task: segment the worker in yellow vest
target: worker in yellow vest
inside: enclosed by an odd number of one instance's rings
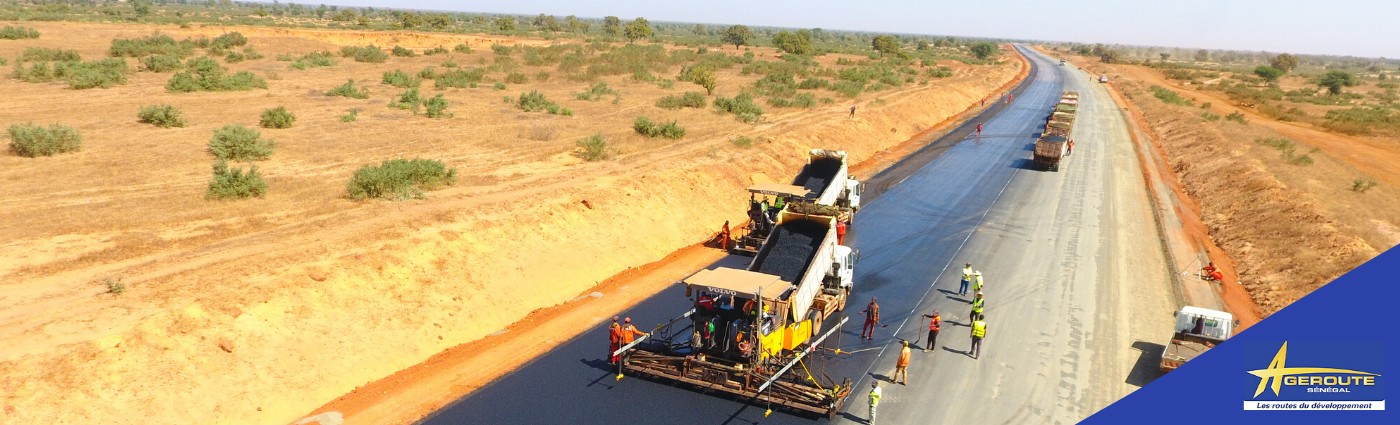
[[[977,292],[972,304],[970,319],[971,320],[975,321],[982,317],[985,305],[985,299],[981,291]]]
[[[869,393],[869,405],[870,419],[868,423],[873,425],[875,423],[877,407],[882,395],[881,390],[878,385],[878,381],[872,381],[872,389]]]
[[[966,295],[969,285],[973,277],[973,271],[970,263],[966,263],[964,268],[962,272],[962,278],[960,282],[959,295]]]
[[[975,359],[979,357],[980,353],[980,346],[983,339],[985,338],[987,330],[987,326],[984,316],[973,322],[971,328],[971,347],[968,353]]]
[[[982,274],[979,269],[979,271],[973,271],[973,291],[980,293],[983,289],[984,283]]]

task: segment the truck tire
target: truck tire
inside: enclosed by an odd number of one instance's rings
[[[850,289],[843,289],[841,297],[836,310],[838,312],[843,312],[850,294]]]

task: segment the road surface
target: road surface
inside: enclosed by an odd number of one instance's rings
[[[873,379],[885,387],[879,423],[1067,423],[1079,420],[1151,380],[1176,302],[1140,170],[1122,117],[1104,90],[1086,76],[1021,47],[1036,65],[1013,102],[986,119],[982,138],[969,138],[974,121],[935,142],[936,158],[923,151],[868,183],[879,195],[858,213],[847,242],[861,251],[849,313],[856,314],[872,296],[880,300],[883,323],[872,342],[858,339],[861,318],[854,317],[828,345],[841,347],[842,355],[820,354],[811,363],[833,377],[852,377],[857,390],[834,423],[864,423],[868,412],[864,395]],[[427,424],[812,423],[815,419],[778,412],[765,418],[764,406],[634,377],[618,381],[606,362],[606,329],[602,327],[568,342],[423,420]],[[1062,88],[1081,91],[1081,107],[1073,135],[1077,149],[1058,173],[1029,170],[1030,148]],[[979,360],[968,356],[968,298],[956,295],[961,266],[968,261],[985,274],[989,331]],[[914,352],[908,386],[888,383],[901,342],[926,335],[927,323],[920,315],[941,309],[945,322],[936,350]],[[683,313],[690,306],[678,284],[624,312],[643,329]],[[718,264],[742,267],[743,256]]]

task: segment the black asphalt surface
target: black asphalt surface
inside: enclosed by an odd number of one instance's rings
[[[1061,72],[1046,59],[1029,54],[1035,64],[1027,81],[1016,89],[1015,99],[971,120],[885,172],[868,179],[864,203],[847,237],[849,245],[860,251],[848,313],[856,315],[873,296],[879,299],[884,324],[871,341],[859,340],[862,317],[852,317],[841,332],[823,345],[841,348],[843,354],[817,353],[807,365],[837,379],[849,377],[858,384],[838,420],[864,421],[864,395],[871,379],[887,380],[886,371],[873,368],[885,350],[897,351],[901,336],[912,337],[924,323],[915,309],[930,305],[944,310],[945,334],[952,332],[960,343],[966,339],[965,298],[941,284],[936,293],[934,283],[958,272],[964,260],[956,256],[1016,175],[1029,166],[1029,154],[1047,112],[1060,96]],[[766,419],[763,403],[698,392],[683,385],[651,381],[632,376],[617,381],[606,360],[606,327],[601,326],[561,345],[526,365],[424,419],[426,424],[555,424],[702,423],[707,424],[810,423],[828,420],[776,411]],[[691,305],[677,284],[624,312],[645,331],[649,324],[660,324],[686,311]],[[978,122],[986,122],[982,139],[969,138]],[[722,261],[722,265],[744,267],[744,257]]]

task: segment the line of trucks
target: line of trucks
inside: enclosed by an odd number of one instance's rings
[[[1075,91],[1065,91],[1059,101],[1052,109],[1046,119],[1046,124],[1041,136],[1035,143],[1032,160],[1036,167],[1041,170],[1058,171],[1060,165],[1071,152],[1069,136],[1072,130],[1079,101],[1079,93]]]
[[[747,267],[703,270],[681,280],[692,309],[658,327],[651,335],[620,349],[619,373],[633,373],[658,380],[684,383],[705,392],[718,392],[794,411],[834,417],[852,392],[850,377],[838,381],[808,364],[825,339],[837,333],[848,318],[834,319],[845,307],[853,286],[854,267],[860,253],[840,243],[837,224],[848,225],[860,204],[861,183],[849,174],[845,151],[812,149],[808,163],[791,184],[761,184],[748,188],[752,194],[783,198],[782,209],[754,218],[770,225],[752,227],[733,252],[754,256]]]

